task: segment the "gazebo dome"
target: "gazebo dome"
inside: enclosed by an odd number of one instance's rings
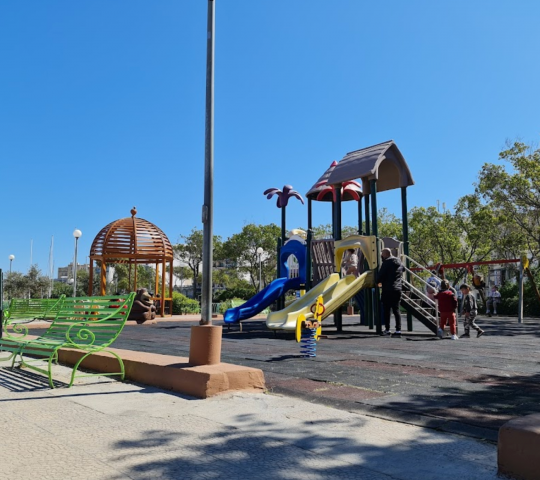
[[[173,260],[173,248],[168,238],[163,231],[151,222],[135,216],[137,212],[135,207],[131,210],[132,216],[113,221],[103,228],[95,237],[90,250],[90,260],[103,260],[108,263],[154,264]]]
[[[107,264],[129,264],[129,284],[132,291],[138,291],[137,266],[141,264],[155,264],[155,280],[154,291],[157,295],[152,299],[160,301],[160,314],[164,317],[165,309],[165,302],[169,304],[168,312],[172,314],[173,259],[173,249],[169,240],[162,230],[147,220],[136,218],[137,211],[135,207],[131,209],[132,216],[114,221],[107,225],[98,233],[93,242],[90,251],[89,295],[92,295],[93,287],[94,261],[99,265],[100,285],[100,296],[106,295],[107,287]],[[169,264],[168,273],[169,277],[168,288],[166,283],[167,263]],[[132,266],[134,271],[132,277]]]

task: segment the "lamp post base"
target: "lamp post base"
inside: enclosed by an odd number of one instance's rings
[[[222,326],[207,325],[191,326],[189,363],[194,366],[207,365],[213,365],[221,363]]]

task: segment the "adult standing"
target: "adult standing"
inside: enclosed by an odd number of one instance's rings
[[[384,248],[381,253],[382,260],[382,264],[376,278],[376,283],[381,285],[382,292],[381,296],[384,312],[385,328],[384,335],[390,335],[390,318],[391,312],[394,313],[396,330],[391,336],[393,338],[401,338],[401,316],[399,308],[402,292],[402,277],[404,269],[400,260],[393,256],[390,248]]]

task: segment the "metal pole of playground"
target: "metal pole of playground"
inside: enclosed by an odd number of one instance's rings
[[[380,265],[380,249],[378,235],[377,206],[377,180],[374,179],[370,181],[370,187],[372,214],[372,231],[374,236],[377,237],[376,246],[376,252],[377,264],[375,274],[377,273]],[[380,335],[382,334],[382,325],[380,313],[380,300],[379,287],[375,284],[374,292],[373,311],[375,318],[376,333]]]
[[[214,152],[214,62],[215,36],[215,0],[208,0],[207,42],[206,90],[205,142],[204,198],[202,210],[203,236],[203,258],[201,312],[200,325],[212,325],[212,275],[213,253],[213,174]]]

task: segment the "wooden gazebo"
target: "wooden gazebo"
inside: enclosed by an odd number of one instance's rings
[[[129,283],[132,291],[137,291],[137,265],[155,265],[156,272],[155,283],[155,296],[160,289],[162,296],[153,298],[160,301],[160,313],[163,317],[165,313],[165,302],[170,302],[169,314],[172,313],[173,261],[173,248],[168,238],[161,229],[146,220],[136,217],[137,210],[134,206],[131,212],[132,216],[120,219],[110,223],[99,232],[93,241],[90,252],[89,295],[92,295],[93,286],[94,262],[98,263],[100,271],[100,295],[106,295],[106,270],[107,264],[129,264]],[[166,296],[166,267],[169,263],[169,288]],[[135,266],[133,276],[131,269]]]

